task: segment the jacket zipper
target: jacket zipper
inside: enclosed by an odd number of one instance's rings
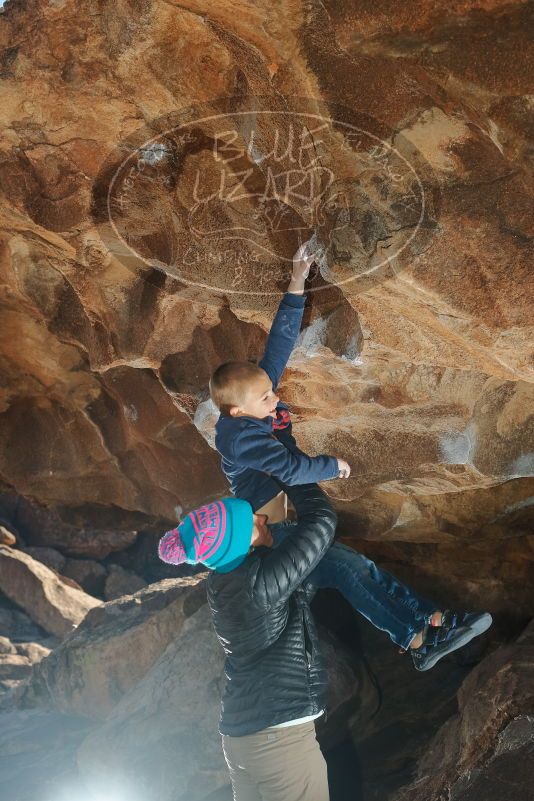
[[[312,650],[308,650],[308,643],[311,649],[311,639],[309,635],[308,629],[305,617],[305,612],[302,608],[302,617],[304,636],[304,649],[307,662],[308,670],[311,668],[311,659],[312,655],[311,651]]]
[[[309,643],[311,648],[311,640],[306,622],[304,609],[302,609],[302,619],[304,634],[304,649],[307,663],[308,675],[311,668],[311,661],[312,653],[307,648],[307,643]],[[324,712],[324,722],[326,723],[328,716],[328,711],[325,705]]]

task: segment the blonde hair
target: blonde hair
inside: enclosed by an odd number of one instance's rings
[[[248,389],[253,381],[266,376],[265,371],[256,365],[245,361],[229,361],[219,366],[212,375],[209,382],[210,397],[221,413],[229,416],[231,407],[240,405],[245,398]]]

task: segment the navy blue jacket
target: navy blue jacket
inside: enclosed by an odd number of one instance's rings
[[[215,447],[222,456],[221,467],[229,482],[232,493],[237,497],[248,501],[255,512],[281,491],[276,479],[290,486],[308,484],[338,477],[338,466],[336,457],[325,455],[311,457],[302,452],[298,447],[293,436],[291,423],[285,428],[273,432],[271,416],[260,419],[247,416],[235,417],[220,415],[215,427]],[[304,309],[305,296],[287,292],[282,298],[268,337],[265,352],[258,365],[269,375],[275,391],[299,333]],[[277,409],[288,409],[286,404],[279,401]]]

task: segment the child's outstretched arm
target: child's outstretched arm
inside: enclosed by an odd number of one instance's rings
[[[306,243],[299,248],[293,259],[293,270],[292,277],[287,290],[282,299],[272,324],[268,337],[264,354],[258,365],[269,375],[273,385],[273,389],[276,389],[290,356],[299,333],[305,304],[304,283],[314,259],[313,255],[307,256]]]
[[[234,442],[234,462],[239,465],[249,467],[268,474],[288,485],[296,485],[314,483],[340,477],[347,477],[350,473],[350,467],[345,461],[334,456],[322,455],[311,457],[303,453],[294,453],[286,448],[276,437],[264,436],[258,437],[257,431],[244,429],[238,436]]]

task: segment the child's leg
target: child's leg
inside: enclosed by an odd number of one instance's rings
[[[348,602],[377,628],[387,632],[392,640],[401,647],[407,649],[416,635],[423,631],[433,614],[439,610],[438,605],[420,596],[403,584],[391,574],[381,569],[373,562],[354,550],[336,541],[328,550],[319,563],[309,576],[308,581],[318,588],[334,588],[341,592]],[[290,533],[295,523],[286,522],[270,526],[275,546]]]
[[[432,617],[439,609],[438,605],[420,596],[388,572],[381,569],[372,561],[350,548],[340,543],[334,543],[307,579],[319,588],[334,588],[341,592],[349,603],[376,627],[386,632],[394,642],[406,650],[417,635],[421,633]]]

